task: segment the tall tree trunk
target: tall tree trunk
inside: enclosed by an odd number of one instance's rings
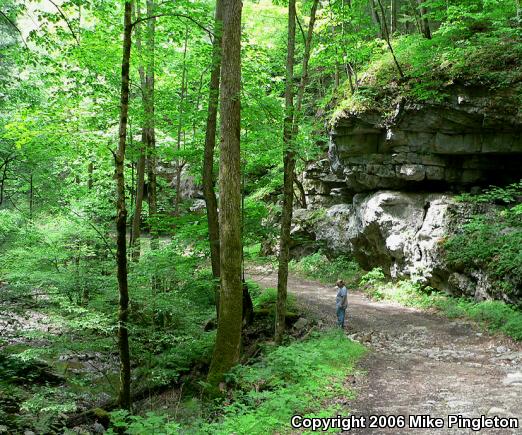
[[[425,7],[424,6],[424,0],[417,0],[418,8],[419,6],[420,21],[422,33],[425,38],[430,39],[431,39],[431,32],[428,18],[426,17],[427,11]]]
[[[221,282],[218,326],[216,340],[208,380],[211,385],[216,386],[222,381],[223,377],[239,360],[241,335],[242,317],[241,249],[241,224],[240,220],[241,198],[240,141],[240,100],[241,64],[240,60],[241,44],[241,0],[223,0],[223,41],[220,94],[221,104],[221,133],[220,156],[220,243],[221,247],[220,258]]]
[[[142,207],[144,192],[144,180],[146,159],[143,145],[140,149],[140,154],[137,166],[136,193],[135,200],[135,210],[132,223],[130,246],[132,258],[134,261],[138,261],[140,256],[140,230]],[[142,131],[142,142],[144,135]]]
[[[404,78],[404,75],[402,69],[399,64],[392,46],[390,40],[390,36],[387,24],[386,19],[384,8],[381,0],[377,0],[380,9],[382,14],[381,20],[380,20],[384,34],[385,39],[397,69],[401,78]]]
[[[2,205],[4,198],[5,185],[7,178],[7,172],[9,163],[11,159],[7,158],[4,162],[0,167],[0,170],[3,166],[2,178],[0,184],[0,205]]]
[[[303,184],[299,179],[297,175],[297,174],[294,173],[294,181],[298,189],[300,196],[299,200],[300,202],[300,207],[306,209],[307,207],[306,193]]]
[[[33,210],[34,194],[33,175],[33,174],[31,171],[30,178],[29,198],[29,219],[32,220],[33,216]]]
[[[285,115],[283,139],[285,149],[284,164],[283,206],[281,223],[279,260],[278,271],[278,288],[276,308],[275,339],[276,343],[280,344],[283,338],[285,327],[287,291],[290,233],[293,210],[293,189],[295,165],[295,153],[293,141],[298,133],[305,87],[308,77],[308,66],[316,14],[319,1],[314,0],[311,10],[303,57],[302,74],[297,94],[297,101],[294,112],[294,101],[293,78],[295,43],[295,0],[290,0],[289,7],[289,14],[286,85],[285,90]]]
[[[378,27],[378,37],[382,39],[383,37],[383,27],[378,13],[375,6],[374,0],[369,0],[370,11],[372,19],[372,20]]]
[[[88,190],[92,190],[93,186],[93,176],[94,168],[94,164],[92,161],[88,163],[88,169],[87,167],[88,173],[88,180],[87,184]]]
[[[393,35],[397,30],[397,16],[398,0],[390,0],[390,37],[393,37]]]
[[[132,259],[135,261],[139,260],[141,248],[140,245],[140,239],[141,233],[140,229],[144,188],[145,171],[146,161],[145,151],[148,145],[149,132],[148,134],[149,123],[148,118],[150,115],[148,112],[149,108],[147,87],[145,71],[143,64],[142,49],[142,41],[141,22],[136,29],[136,47],[138,51],[140,60],[140,64],[138,68],[142,92],[142,102],[144,110],[144,124],[142,130],[142,143],[140,147],[140,153],[137,165],[136,176],[136,183],[135,206],[131,229],[130,246]],[[136,0],[135,5],[137,20],[141,18],[140,2]],[[130,136],[132,141],[132,133]]]
[[[212,271],[214,278],[219,278],[220,274],[220,266],[219,221],[217,205],[217,200],[214,188],[215,184],[213,173],[213,168],[214,152],[216,140],[217,120],[217,113],[219,97],[219,83],[221,64],[221,44],[222,22],[222,0],[217,0],[216,5],[212,59],[212,65],[209,88],[208,110],[207,114],[203,170],[203,189],[206,205],[211,259]]]
[[[117,276],[119,292],[118,341],[120,360],[120,385],[118,402],[120,407],[124,409],[130,409],[130,384],[131,380],[130,357],[127,323],[128,319],[129,299],[127,276],[126,237],[126,224],[127,212],[125,204],[125,191],[124,170],[129,94],[129,76],[132,28],[131,17],[131,1],[125,1],[123,49],[121,75],[121,93],[118,148],[114,156],[115,160],[115,175],[117,186],[117,215],[116,220],[117,242]]]
[[[179,155],[181,148],[181,141],[183,130],[183,120],[185,100],[187,89],[187,74],[186,61],[189,31],[189,27],[187,24],[186,28],[184,42],[183,55],[182,72],[178,120],[177,141],[177,149],[178,155],[176,163],[176,167],[175,186],[176,190],[175,205],[175,209],[174,211],[175,215],[179,215],[179,207],[182,200],[181,191],[181,177],[184,164]]]
[[[293,175],[295,167],[295,153],[293,149],[292,136],[294,113],[294,92],[293,88],[294,70],[295,37],[296,25],[296,13],[295,0],[289,0],[288,17],[288,31],[287,50],[285,96],[285,116],[283,129],[284,161],[283,203],[280,234],[280,246],[278,270],[278,281],[275,326],[275,341],[279,344],[282,342],[285,326],[287,291],[288,269],[290,237],[290,230],[292,217],[293,199]]]
[[[158,234],[154,227],[157,213],[157,188],[156,175],[157,167],[155,136],[155,115],[154,111],[155,97],[155,18],[147,19],[147,25],[146,42],[145,46],[147,54],[146,83],[147,106],[145,110],[147,123],[146,127],[147,137],[146,143],[147,149],[148,194],[149,210],[149,222],[151,230],[151,250],[158,249],[159,245]],[[154,0],[146,0],[147,17],[153,17],[155,13],[155,5]]]
[[[422,27],[420,21],[419,12],[416,7],[416,3],[415,0],[409,0],[409,5],[411,9],[414,18],[416,30],[420,33],[422,33]]]

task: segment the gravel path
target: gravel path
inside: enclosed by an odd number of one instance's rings
[[[378,415],[406,415],[406,427],[401,429],[353,429],[348,433],[363,434],[375,433],[398,434],[406,433],[433,434],[501,434],[522,433],[522,346],[502,336],[492,336],[480,330],[469,321],[448,319],[434,313],[405,307],[394,303],[372,301],[359,292],[350,292],[349,298],[347,334],[365,344],[371,350],[359,365],[365,374],[359,374],[349,381],[357,392],[357,398],[348,404],[353,415],[361,416]],[[297,296],[299,302],[305,305],[330,324],[335,323],[335,288],[291,275],[289,279],[289,291]],[[519,429],[495,429],[485,428],[478,432],[464,428],[448,427],[448,415],[467,417],[493,416],[518,418]],[[277,273],[264,266],[250,267],[248,276],[264,287],[277,287]],[[416,429],[407,427],[409,415],[427,415],[444,419],[444,428]]]

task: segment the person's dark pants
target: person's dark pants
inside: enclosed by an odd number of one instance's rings
[[[338,307],[337,308],[338,327],[344,328],[346,308]]]

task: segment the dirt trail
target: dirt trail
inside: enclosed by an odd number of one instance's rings
[[[350,292],[347,316],[347,334],[359,340],[369,347],[370,351],[362,362],[360,367],[368,374],[355,376],[351,381],[357,392],[357,398],[347,404],[354,415],[427,415],[443,418],[447,424],[447,415],[456,414],[466,417],[494,416],[505,417],[516,417],[522,426],[522,346],[504,337],[493,336],[481,331],[470,322],[444,318],[436,314],[401,306],[395,303],[371,301],[360,292]],[[305,305],[330,324],[335,323],[335,289],[316,282],[306,280],[290,275],[289,280],[289,291],[297,296],[299,302]],[[440,429],[353,429],[349,433],[376,433],[399,434],[403,433],[440,434],[463,434],[478,433],[468,429],[449,429],[446,424]],[[249,277],[264,287],[277,287],[277,274],[265,267],[250,267]],[[522,428],[513,430],[499,429],[482,429],[479,434],[499,434],[522,433]]]

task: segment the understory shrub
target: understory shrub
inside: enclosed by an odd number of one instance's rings
[[[342,279],[348,283],[356,282],[360,269],[358,265],[354,260],[344,256],[340,256],[330,259],[323,252],[318,252],[305,257],[297,261],[292,260],[289,265],[290,270],[302,274],[306,277],[319,280],[324,283],[335,283],[338,279]]]
[[[449,238],[444,245],[446,256],[450,266],[457,270],[482,270],[495,282],[499,296],[502,292],[517,301],[522,295],[522,211],[520,203],[522,199],[522,181],[505,187],[493,187],[478,195],[461,195],[460,200],[478,203],[499,203],[507,205],[487,214],[473,216],[472,220],[459,229],[458,233]]]

